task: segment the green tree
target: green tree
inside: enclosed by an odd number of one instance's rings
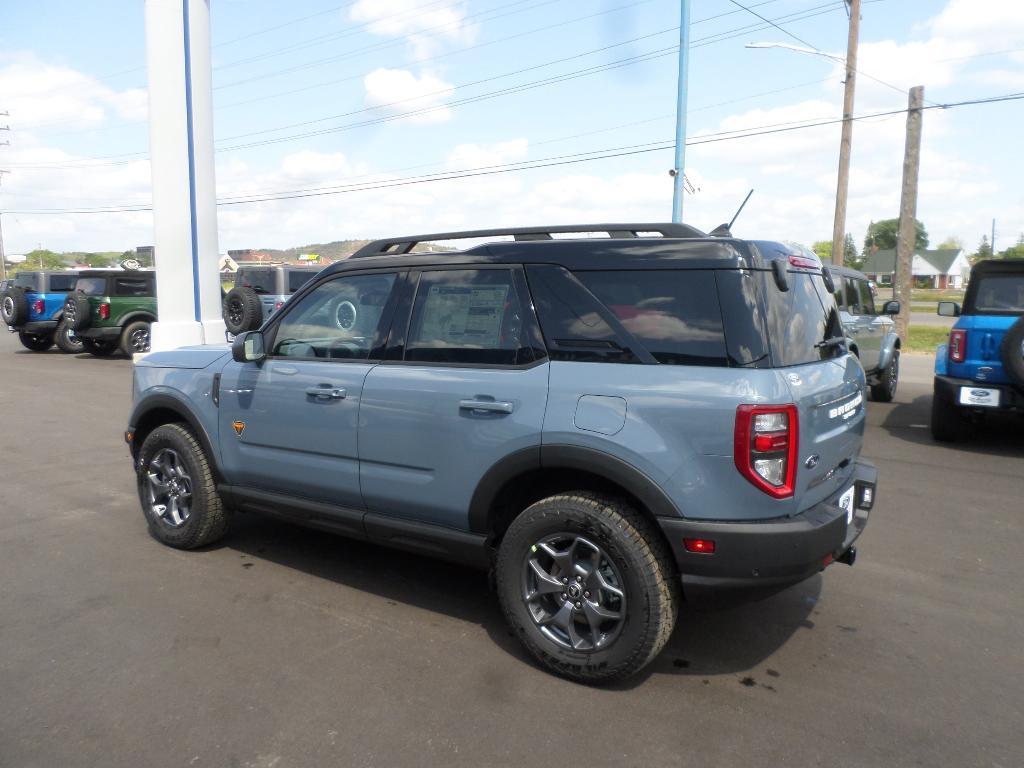
[[[1021,233],[1016,244],[1006,249],[998,254],[998,257],[1004,259],[1024,259],[1024,233]]]
[[[980,242],[976,253],[969,258],[972,263],[986,259],[991,259],[993,256],[991,245],[988,240],[987,236],[983,235]]]
[[[37,249],[25,254],[26,258],[24,262],[15,266],[14,271],[49,270],[63,270],[67,265],[64,256],[49,250],[43,249]]]
[[[873,247],[883,250],[896,248],[899,226],[899,219],[888,219],[870,223],[864,240],[864,253],[870,253]],[[915,220],[916,227],[915,250],[922,250],[927,248],[929,241],[926,229],[922,222]]]
[[[857,250],[856,244],[852,234],[848,233],[844,236],[843,247],[843,264],[848,267],[859,270],[863,263],[863,259]]]
[[[964,247],[963,241],[959,237],[951,236],[942,241],[937,247],[939,249],[962,250]]]
[[[818,257],[825,263],[831,262],[832,248],[833,243],[830,241],[815,241],[811,248]]]

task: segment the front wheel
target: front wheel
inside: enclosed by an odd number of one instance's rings
[[[84,348],[81,338],[77,337],[64,319],[61,319],[58,323],[54,336],[55,343],[60,350],[65,353],[73,354],[82,352]]]
[[[27,349],[36,352],[46,351],[52,347],[54,343],[53,337],[48,335],[39,335],[27,333],[23,331],[19,331],[19,339],[22,345]]]
[[[882,372],[879,377],[879,381],[871,386],[871,395],[874,400],[880,402],[891,402],[895,397],[898,384],[899,370],[899,351],[894,351],[893,356],[889,364]]]
[[[628,677],[649,663],[661,651],[675,626],[680,596],[678,580],[669,550],[653,523],[624,501],[584,491],[551,496],[530,506],[515,519],[501,542],[496,570],[499,598],[507,621],[528,651],[543,665],[562,676],[582,682],[596,683]]]
[[[230,512],[224,506],[218,493],[210,464],[201,445],[193,434],[183,424],[167,424],[154,429],[144,440],[137,459],[137,486],[142,509],[154,538],[173,548],[190,549],[213,543],[224,536],[230,524]]]

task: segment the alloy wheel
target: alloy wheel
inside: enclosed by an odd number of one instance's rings
[[[188,521],[192,508],[192,481],[179,454],[171,448],[160,449],[150,462],[146,472],[146,483],[147,503],[152,516],[172,528],[180,527]]]

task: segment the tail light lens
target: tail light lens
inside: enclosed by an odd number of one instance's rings
[[[100,319],[107,320],[110,316],[110,307],[109,303],[101,303],[98,311]]]
[[[275,303],[275,311],[280,309],[283,305],[283,302],[279,301]]]
[[[43,314],[45,307],[44,301],[40,299],[36,299],[32,304],[32,309],[35,314]]]
[[[967,331],[962,329],[955,329],[950,332],[949,343],[949,359],[953,362],[961,363],[965,361],[966,357],[967,335]]]
[[[737,408],[734,436],[734,461],[741,474],[762,491],[776,498],[787,498],[793,495],[796,476],[796,460],[798,449],[798,414],[795,404],[766,406],[758,405],[742,405]]]

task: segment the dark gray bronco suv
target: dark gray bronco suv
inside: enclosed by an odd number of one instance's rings
[[[875,497],[876,471],[860,457],[865,419],[865,373],[847,347],[829,273],[812,254],[783,244],[712,236],[679,224],[621,224],[449,233],[378,241],[319,273],[260,328],[240,335],[231,347],[195,347],[147,355],[134,366],[134,406],[127,431],[142,509],[155,538],[175,548],[198,548],[226,535],[233,512],[266,512],[332,532],[492,569],[500,602],[511,627],[538,662],[561,675],[591,682],[625,677],[652,661],[670,637],[683,598],[708,589],[778,589],[805,579],[836,561],[852,564]],[[461,239],[480,243],[456,252],[410,253],[417,243]]]

